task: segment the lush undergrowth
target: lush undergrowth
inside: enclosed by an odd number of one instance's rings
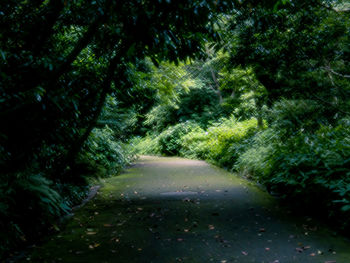
[[[76,161],[63,173],[66,175],[59,180],[49,173],[49,169],[44,170],[40,168],[40,164],[27,170],[23,173],[11,174],[2,174],[0,184],[0,215],[1,219],[0,224],[0,259],[5,252],[32,242],[48,231],[57,229],[58,218],[70,212],[71,208],[82,200],[86,195],[89,190],[89,185],[94,182],[97,178],[117,174],[129,163],[133,157],[129,147],[120,141],[116,140],[113,135],[113,132],[109,127],[103,128],[95,128],[90,135]]]
[[[291,200],[300,208],[315,212],[330,219],[344,229],[350,229],[346,219],[349,215],[350,209],[350,135],[350,124],[348,120],[344,119],[332,124],[324,125],[320,124],[316,125],[313,119],[318,117],[316,109],[317,105],[311,101],[281,101],[274,106],[267,116],[270,124],[265,123],[263,128],[257,129],[257,120],[253,118],[248,120],[239,121],[232,117],[223,119],[205,129],[191,122],[177,124],[169,127],[159,134],[148,135],[142,139],[138,138],[133,141],[139,154],[178,155],[190,158],[203,159],[220,166],[237,172],[265,186],[269,192],[286,200]],[[289,115],[292,110],[293,115]]]

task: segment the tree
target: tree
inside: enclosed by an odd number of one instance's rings
[[[165,58],[175,61],[200,53],[200,43],[204,40],[203,34],[208,34],[211,30],[207,25],[213,11],[223,8],[213,1],[109,1],[72,1],[52,0],[50,1],[5,1],[2,5],[2,14],[0,23],[5,30],[1,34],[1,84],[2,90],[1,117],[4,124],[0,129],[1,151],[2,157],[1,168],[8,172],[24,168],[38,157],[43,163],[42,148],[51,147],[55,154],[48,157],[57,159],[58,166],[62,167],[75,156],[95,125],[101,112],[107,94],[112,91],[111,82],[116,89],[122,89],[125,82],[125,65],[130,62],[134,62],[136,58],[150,57],[155,61]]]
[[[75,185],[79,176],[72,171],[82,147],[95,127],[107,120],[112,110],[113,98],[119,105],[129,103],[132,99],[124,94],[132,90],[129,71],[130,65],[149,57],[157,64],[161,60],[179,61],[199,54],[202,42],[213,37],[210,20],[225,8],[224,1],[204,1],[134,0],[130,1],[112,0],[85,1],[45,0],[3,0],[0,5],[0,58],[0,113],[2,125],[0,125],[0,214],[2,218],[0,225],[1,239],[4,243],[0,244],[0,252],[19,240],[22,235],[36,235],[41,225],[48,222],[48,218],[60,214],[63,209],[57,192],[65,185]],[[106,135],[97,130],[92,139],[111,138],[110,129]],[[135,105],[137,111],[146,111],[148,102]],[[110,93],[114,97],[106,104],[106,98]],[[142,92],[137,90],[138,96],[144,98]]]
[[[348,102],[345,98],[349,95],[349,84],[344,80],[349,71],[349,35],[347,31],[350,21],[346,10],[341,9],[336,3],[341,1],[316,1],[285,1],[274,8],[263,3],[252,5],[248,2],[236,7],[235,11],[230,18],[230,22],[226,24],[229,34],[225,36],[228,43],[226,47],[230,51],[232,64],[244,67],[251,67],[260,83],[268,90],[269,105],[281,97],[294,98],[310,98],[318,101],[330,108],[328,113],[330,119],[334,117],[335,113],[347,113]]]

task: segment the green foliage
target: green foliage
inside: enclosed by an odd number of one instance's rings
[[[349,181],[350,167],[350,128],[348,120],[343,120],[335,126],[329,125],[321,125],[316,131],[306,126],[302,127],[296,123],[295,127],[290,123],[296,120],[295,116],[290,116],[290,122],[283,123],[283,114],[275,118],[276,123],[272,123],[270,128],[256,134],[238,159],[235,169],[265,185],[269,191],[289,200],[297,200],[310,210],[314,210],[324,216],[322,212],[326,207],[328,212],[327,216],[345,227],[349,227],[345,219],[348,215],[350,199]],[[309,103],[310,108],[314,107],[313,103]],[[288,132],[294,127],[293,133]],[[303,124],[308,125],[308,119]]]
[[[213,161],[217,163],[221,166],[232,168],[232,166],[236,161],[245,144],[245,140],[246,140],[256,132],[257,128],[257,119],[252,119],[240,122],[232,117],[228,119],[224,119],[220,122],[211,127],[208,128],[208,140],[205,146],[208,151],[206,158]]]
[[[143,155],[148,154],[153,154],[157,155],[161,153],[160,147],[158,141],[158,139],[156,135],[147,135],[144,137],[134,137],[130,142],[130,146],[133,147],[134,147],[136,153],[139,154]]]
[[[195,76],[194,71],[202,71],[197,69],[192,69],[196,66],[187,63],[176,65],[164,62],[158,68],[154,68],[152,72],[152,76],[150,80],[145,86],[149,88],[157,89],[157,95],[158,99],[156,104],[145,116],[146,118],[144,123],[146,127],[150,127],[154,131],[160,133],[168,126],[176,124],[180,122],[193,121],[205,127],[211,122],[219,117],[222,111],[217,93],[210,85],[211,85],[206,78],[208,78],[207,73],[202,76]]]
[[[258,81],[266,88],[270,105],[282,97],[290,99],[302,98],[315,100],[322,104],[327,105],[330,111],[328,119],[332,120],[336,112],[331,113],[336,109],[347,110],[347,99],[349,91],[349,82],[345,80],[344,74],[335,74],[341,72],[349,72],[349,36],[346,32],[350,22],[348,12],[337,7],[341,1],[285,1],[285,5],[279,5],[278,8],[273,8],[263,0],[252,6],[248,1],[237,7],[224,25],[222,33],[225,37],[231,58],[232,66],[242,66],[246,68],[252,68]]]
[[[159,136],[149,137],[140,141],[138,145],[147,145],[148,153],[160,153],[170,155],[180,155],[186,157],[204,159],[224,167],[236,170],[245,176],[265,185],[270,192],[290,200],[298,200],[308,207],[313,207],[314,210],[327,208],[329,212],[328,216],[339,221],[345,228],[344,219],[350,209],[350,191],[348,178],[350,174],[350,128],[349,121],[345,119],[335,125],[330,124],[324,125],[325,121],[323,107],[314,101],[310,100],[280,100],[266,114],[270,123],[268,129],[265,121],[264,130],[258,129],[255,117],[249,120],[239,121],[233,117],[223,119],[205,129],[193,123],[178,124],[167,128]],[[149,145],[158,145],[152,149]]]
[[[232,117],[227,119],[223,118],[220,122],[214,124],[205,131],[197,124],[191,122],[181,123],[167,128],[158,137],[151,137],[149,136],[137,141],[137,148],[142,149],[140,153],[159,153],[169,155],[179,155],[191,158],[196,158],[205,159],[223,166],[232,168],[238,157],[245,145],[247,140],[257,131],[257,119],[251,119],[240,122]],[[151,148],[150,145],[157,145],[157,147]]]
[[[195,124],[188,122],[184,123],[180,123],[174,126],[170,126],[159,135],[158,139],[158,143],[160,148],[160,152],[163,154],[170,155],[176,155],[180,154],[182,137],[197,127]]]
[[[339,125],[337,127],[323,126],[315,134],[305,133],[300,133],[295,135],[276,147],[274,155],[275,161],[272,167],[272,172],[266,183],[275,191],[282,192],[289,197],[296,195],[307,196],[306,201],[314,201],[319,198],[325,202],[331,208],[335,205],[331,202],[339,194],[338,198],[349,200],[350,196],[346,190],[349,183],[348,176],[350,173],[349,167],[350,157],[350,147],[349,126]]]
[[[190,132],[182,137],[180,155],[185,157],[197,159],[205,159],[207,154],[208,150],[206,147],[206,144],[209,138],[208,137],[208,132],[199,127],[194,127]]]
[[[350,87],[349,83],[349,45],[350,41],[348,31],[350,23],[347,5],[342,1],[242,1],[235,3],[230,13],[220,17],[214,27],[223,42],[205,44],[205,57],[179,67],[181,80],[166,73],[171,79],[164,82],[174,84],[171,80],[176,80],[178,85],[183,79],[191,80],[192,84],[185,89],[178,89],[173,85],[170,90],[176,92],[168,93],[171,103],[159,100],[147,116],[148,124],[162,136],[152,138],[160,147],[160,152],[167,154],[179,154],[187,157],[204,159],[224,167],[236,170],[266,186],[268,190],[283,197],[302,201],[307,206],[318,204],[329,209],[334,217],[345,214],[350,208],[348,169],[349,152],[348,145],[348,125],[338,121],[348,116]],[[189,120],[198,125],[190,130],[181,130],[178,123]]]
[[[273,106],[269,114],[269,120],[277,131],[281,132],[285,132],[286,137],[287,136],[297,132],[311,132],[317,130],[321,124],[326,122],[325,110],[324,107],[317,102],[313,100],[289,100],[283,99],[283,100],[276,102]]]
[[[176,110],[178,109],[177,105],[172,103],[170,104],[166,103],[168,104],[161,104],[154,107],[145,115],[145,119],[144,123],[147,127],[151,127],[151,130],[158,132],[160,132],[166,128],[166,127],[175,123],[177,118],[176,117]]]
[[[138,121],[137,114],[138,116],[137,110],[132,107],[126,108],[122,108],[119,102],[115,96],[107,96],[106,101],[96,125],[97,127],[102,128],[106,126],[113,130],[113,133],[116,139],[121,139],[125,140],[129,137],[127,136],[134,131]]]
[[[68,208],[67,204],[61,197],[57,191],[53,189],[52,182],[46,178],[42,174],[28,173],[16,173],[15,177],[7,175],[1,175],[0,192],[0,236],[2,241],[0,245],[0,256],[8,249],[26,240],[32,241],[31,239],[38,236],[44,225],[52,224],[56,218],[66,212]],[[36,224],[39,217],[41,224]]]
[[[201,127],[205,128],[212,122],[220,117],[222,110],[218,100],[217,95],[215,91],[206,86],[193,86],[188,92],[181,95],[178,104],[178,108],[176,112],[177,118],[180,122],[190,121],[198,123]]]
[[[235,166],[235,170],[239,171],[242,175],[246,177],[251,178],[261,183],[265,178],[271,174],[272,170],[272,166],[274,162],[274,152],[276,143],[278,143],[280,138],[274,129],[268,128],[263,131],[259,132],[249,140],[244,150],[239,157]]]
[[[343,1],[228,1],[88,1],[80,1],[5,1],[0,12],[0,88],[0,115],[3,123],[0,127],[0,215],[6,219],[0,226],[9,237],[0,244],[2,251],[37,229],[34,220],[49,226],[51,218],[59,215],[84,196],[90,176],[117,173],[130,162],[133,152],[125,144],[130,137],[151,133],[143,139],[133,138],[131,145],[141,154],[150,153],[176,155],[205,159],[225,167],[240,170],[266,185],[270,190],[291,198],[301,196],[309,201],[318,198],[333,209],[350,210],[350,200],[348,183],[349,137],[349,125],[338,121],[348,115],[350,90],[349,77],[350,63],[348,5]],[[19,216],[23,215],[33,220],[26,223]],[[219,36],[222,43],[212,43]],[[200,58],[189,60],[200,54]]]
[[[94,163],[98,168],[102,168],[104,170],[109,174],[117,174],[128,164],[130,164],[130,157],[124,146],[120,141],[116,141],[114,137],[114,131],[107,126],[101,129],[97,128],[94,129],[85,144],[83,154],[85,155],[81,158],[87,158],[90,163]]]
[[[86,173],[92,172],[95,166],[117,173],[129,161],[124,148],[119,140],[127,141],[131,133],[144,134],[145,130],[141,126],[144,120],[144,114],[150,110],[153,105],[155,96],[154,88],[159,88],[162,95],[171,92],[177,86],[169,79],[152,88],[144,88],[151,78],[164,80],[161,73],[156,76],[149,76],[148,72],[153,66],[149,64],[150,59],[156,64],[162,60],[177,62],[196,56],[201,53],[201,43],[215,38],[209,22],[216,17],[214,10],[220,12],[226,4],[218,4],[211,1],[82,1],[2,1],[0,15],[0,26],[5,29],[0,31],[0,114],[3,125],[0,125],[0,170],[9,177],[3,182],[14,181],[22,182],[23,186],[9,185],[9,192],[13,187],[21,188],[27,184],[37,195],[33,200],[32,209],[41,208],[43,199],[47,205],[47,211],[55,209],[56,201],[43,196],[54,196],[54,192],[43,193],[44,189],[60,189],[65,196],[78,197],[77,190],[86,183]],[[2,201],[1,211],[11,208],[9,219],[22,212],[20,203]],[[53,182],[52,186],[43,181],[42,188],[36,188],[35,177],[30,174],[39,174]],[[182,73],[169,66],[165,71],[172,74]],[[40,225],[40,215],[33,215],[34,225]],[[106,128],[100,128],[108,124],[114,132]],[[17,179],[18,174],[24,175]]]

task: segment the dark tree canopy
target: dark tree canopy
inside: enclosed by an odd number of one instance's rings
[[[176,61],[199,54],[201,43],[210,37],[211,29],[207,26],[215,11],[225,7],[212,1],[69,1],[54,0],[50,1],[2,1],[1,6],[1,44],[1,113],[3,124],[0,129],[2,150],[1,168],[16,169],[29,163],[35,155],[40,155],[44,145],[52,148],[55,156],[61,159],[69,152],[76,154],[95,124],[107,94],[111,92],[111,83],[114,83],[114,89],[121,91],[127,83],[125,79],[126,64],[149,55],[154,61],[165,59]]]

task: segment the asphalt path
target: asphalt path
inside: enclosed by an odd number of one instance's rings
[[[76,212],[61,232],[34,248],[23,262],[129,262],[160,263],[181,262],[196,263],[211,262],[224,263],[235,262],[284,263],[295,262],[306,263],[310,262],[321,263],[350,263],[350,242],[308,216],[294,215],[270,196],[253,184],[230,173],[201,161],[178,158],[142,156],[138,162],[122,174],[105,180],[96,197]]]

